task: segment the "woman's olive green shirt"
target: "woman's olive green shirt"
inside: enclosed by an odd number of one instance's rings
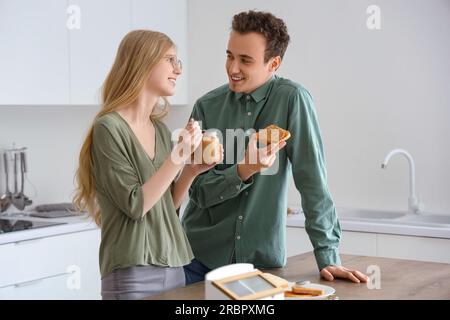
[[[92,152],[96,193],[97,200],[102,213],[101,240],[99,256],[101,276],[104,277],[117,268],[141,265],[151,265],[177,267],[188,264],[194,257],[187,238],[184,232],[175,209],[170,188],[164,194],[150,210],[143,216],[143,194],[142,185],[160,168],[171,152],[171,133],[163,123],[157,120],[152,121],[155,127],[156,143],[155,156],[153,160],[149,157],[126,121],[117,112],[112,112],[97,119],[94,124]]]

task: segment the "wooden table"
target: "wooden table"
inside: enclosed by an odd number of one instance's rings
[[[277,269],[264,270],[290,281],[304,279],[334,287],[340,300],[359,299],[402,299],[406,300],[413,299],[450,299],[450,264],[437,263],[376,257],[371,257],[348,255],[340,255],[344,266],[366,272],[369,266],[375,266],[374,271],[379,266],[380,276],[380,289],[370,289],[366,283],[353,283],[343,280],[337,280],[330,282],[320,279],[313,253],[306,253],[289,258],[286,267]],[[191,285],[147,298],[149,300],[204,300],[204,282],[199,282]],[[372,270],[367,273],[373,279]],[[375,286],[375,281],[371,280],[371,285]]]

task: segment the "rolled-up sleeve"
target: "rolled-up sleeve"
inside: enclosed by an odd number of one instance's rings
[[[118,209],[130,218],[137,221],[143,217],[143,192],[141,183],[138,175],[127,156],[124,149],[117,141],[118,137],[115,137],[108,127],[101,123],[94,124],[92,152],[94,163],[94,175],[97,183],[101,188],[101,190]]]

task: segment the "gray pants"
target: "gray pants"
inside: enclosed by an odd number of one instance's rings
[[[116,269],[101,280],[101,294],[103,300],[134,300],[141,299],[148,296],[157,294],[179,287],[185,286],[185,276],[183,267],[162,267],[151,265],[147,266],[135,266],[124,268]]]

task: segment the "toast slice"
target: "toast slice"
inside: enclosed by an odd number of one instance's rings
[[[292,292],[292,293],[299,294],[307,295],[318,296],[324,295],[324,290],[318,289],[309,288],[296,285],[295,285],[291,288]]]
[[[291,135],[289,131],[283,129],[275,125],[269,125],[269,126],[261,130],[257,133],[257,140],[262,143],[266,145],[268,145],[272,143],[277,143],[281,141],[285,141],[290,138]]]

